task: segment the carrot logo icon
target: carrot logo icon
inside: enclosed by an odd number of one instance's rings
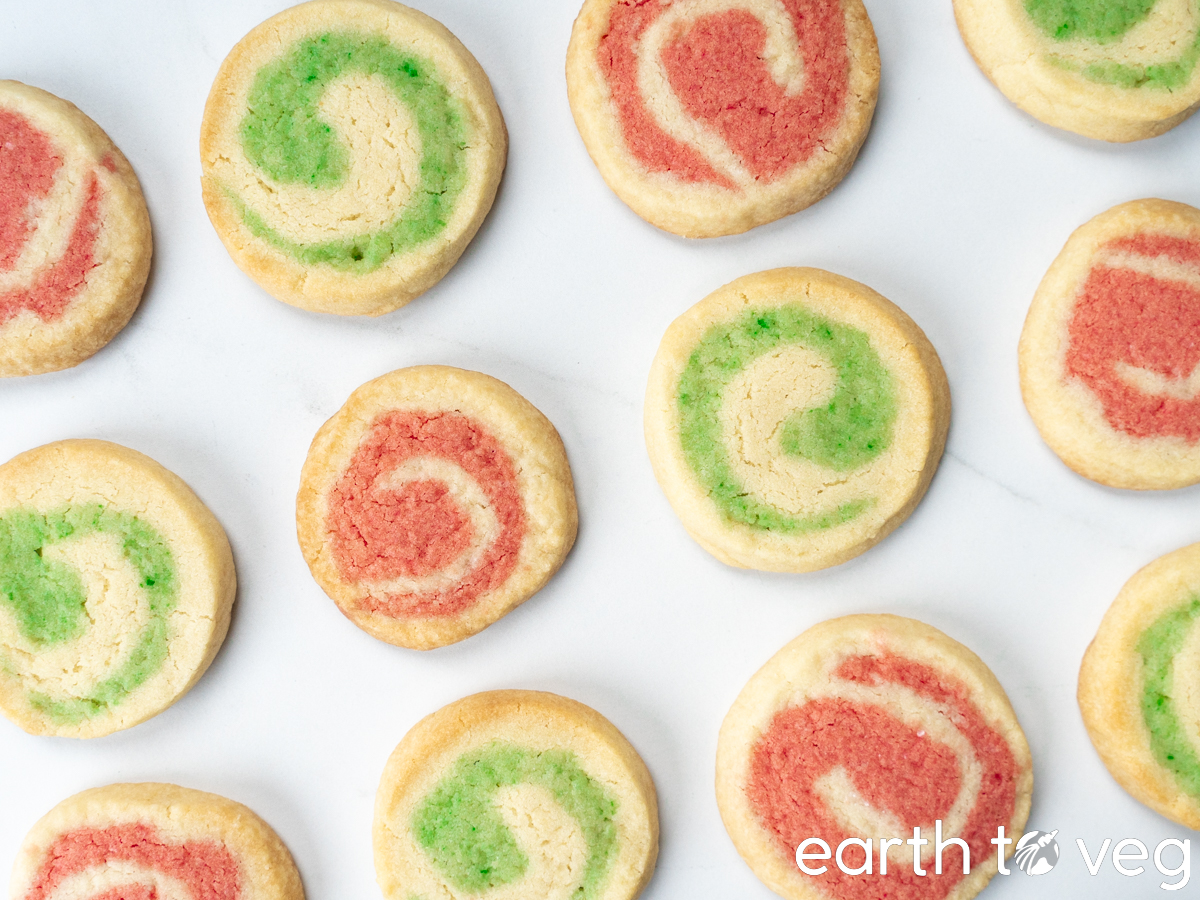
[[[1029,875],[1040,875],[1051,871],[1059,860],[1060,852],[1055,836],[1059,832],[1055,831],[1049,833],[1034,831],[1027,832],[1017,843],[1014,857],[1017,867]]]

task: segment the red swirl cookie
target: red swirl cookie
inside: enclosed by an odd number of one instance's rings
[[[81,363],[109,342],[127,323],[139,303],[149,270],[151,251],[150,223],[140,185],[129,163],[104,132],[74,105],[42,90],[13,81],[0,81],[0,377],[36,374],[64,369]]]
[[[34,826],[20,848],[11,881],[11,900],[304,900],[304,891],[290,854],[274,831],[249,808],[222,797],[169,784],[116,784],[82,792],[60,803]]]
[[[537,592],[561,565],[576,536],[577,516],[572,478],[562,443],[550,421],[510,387],[487,375],[441,366],[424,366],[398,370],[361,386],[316,435],[304,467],[296,506],[300,545],[317,582],[349,618],[373,636],[401,646],[428,649],[461,640],[483,629]]]
[[[978,656],[934,628],[916,621],[888,615],[855,615],[820,623],[789,643],[748,682],[722,724],[717,755],[717,797],[723,821],[740,854],[766,885],[789,900],[861,900],[884,897],[967,900],[983,888],[997,870],[995,839],[1001,826],[1009,837],[1020,838],[1030,807],[1032,772],[1028,745],[1002,688]],[[811,854],[810,874],[799,869],[798,850]],[[939,863],[937,841],[944,843]]]
[[[878,92],[879,56],[873,28],[860,0],[587,0],[574,26],[567,58],[568,95],[578,129],[605,181],[638,215],[661,228],[690,238],[737,234],[803,209],[827,194],[848,172],[869,129]]]
[[[1025,403],[1045,442],[1076,472],[1108,486],[1141,489],[1174,488],[1200,482],[1200,279],[1200,210],[1176,202],[1148,199],[1121,204],[1092,219],[1073,234],[1045,276],[1029,310],[1020,342],[1021,387]]]

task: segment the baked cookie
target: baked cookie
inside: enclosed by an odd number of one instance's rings
[[[386,900],[428,897],[481,900],[488,898],[538,898],[542,900],[631,900],[641,893],[653,872],[658,850],[657,802],[653,782],[638,753],[608,720],[584,704],[550,693],[510,690],[480,693],[455,702],[422,720],[405,736],[387,762],[377,794],[373,830],[376,876]]]
[[[1193,0],[954,0],[955,15],[964,41],[982,70],[1010,101],[1044,123],[1090,137],[1119,143],[1160,135],[1189,117],[1200,103],[1200,6]]]
[[[570,108],[587,149],[611,189],[642,218],[665,230],[688,237],[708,237],[740,233],[808,207],[827,194],[847,174],[869,129],[877,98],[880,68],[875,32],[860,0],[586,0],[572,31],[566,70]]]
[[[1044,440],[1072,469],[1090,479],[1116,488],[1171,489],[1200,481],[1200,316],[1200,210],[1164,200],[1141,200],[1119,205],[1091,220],[1073,234],[1041,282],[1026,319],[1020,343],[1021,388],[1026,406]]]
[[[937,354],[919,327],[897,307],[864,285],[818,269],[788,268],[748,275],[718,289],[675,321],[665,335],[652,365],[645,403],[645,432],[650,459],[660,486],[691,536],[718,559],[730,565],[773,571],[806,572],[842,563],[876,544],[909,515],[926,490],[941,458],[949,422],[949,388]]]
[[[139,303],[148,276],[152,246],[149,216],[138,180],[129,163],[99,126],[72,104],[45,91],[13,81],[0,81],[0,377],[40,374],[72,367],[96,353],[125,326]]]
[[[402,306],[437,283],[460,257],[492,205],[506,159],[507,135],[486,74],[471,54],[443,25],[423,14],[389,0],[312,0],[279,13],[254,29],[231,51],[219,70],[205,108],[200,141],[204,203],[214,227],[237,265],[276,299],[317,312],[376,316]]]
[[[362,385],[317,433],[303,468],[297,503],[297,524],[300,546],[316,581],[356,625],[379,639],[404,647],[428,649],[459,641],[482,630],[536,593],[561,566],[576,537],[577,515],[572,476],[562,443],[552,424],[515,390],[488,375],[442,366],[419,366],[396,371]]]
[[[116,784],[84,791],[60,803],[33,827],[19,850],[11,884],[11,900],[151,900],[186,897],[192,900],[303,900],[304,892],[290,853],[272,829],[249,808],[222,797],[169,784]]]
[[[234,562],[226,536],[216,519],[181,479],[139,452],[98,440],[65,440],[24,452],[0,467],[0,711],[29,733],[84,738],[101,736],[136,725],[169,707],[192,687],[211,663],[227,632],[235,588]]]
[[[1155,560],[1132,577],[1112,603],[1082,661],[1077,697],[1091,741],[1113,777],[1133,797],[1163,815],[1192,829],[1200,829],[1200,650],[1200,544],[1194,544]]]
[[[735,847],[760,880],[787,900],[852,900],[881,897],[967,900],[980,891],[998,870],[995,841],[1002,826],[1008,839],[1020,839],[1031,806],[1032,774],[1029,748],[1005,693],[990,670],[974,653],[929,625],[890,615],[853,615],[820,623],[789,643],[749,680],[723,722],[718,743],[716,789],[721,815]],[[914,828],[921,828],[920,874],[913,853]],[[799,869],[798,848],[810,855],[804,864],[817,875]],[[936,840],[944,845],[939,875]]]

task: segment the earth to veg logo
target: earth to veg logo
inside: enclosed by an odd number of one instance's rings
[[[1060,852],[1055,836],[1058,830],[1048,833],[1037,831],[1027,832],[1016,844],[1014,860],[1019,869],[1029,875],[1042,875],[1052,870],[1059,860]]]
[[[968,874],[972,867],[970,846],[960,837],[943,837],[943,822],[938,820],[934,822],[933,839],[922,837],[922,828],[915,827],[911,838],[846,838],[835,848],[818,837],[806,838],[796,849],[796,863],[801,872],[810,876],[823,876],[833,864],[846,876],[887,876],[889,870],[911,865],[913,874],[919,877],[943,874],[943,854],[952,845],[957,846],[956,867],[961,863],[962,875]],[[1136,878],[1149,870],[1147,865],[1138,865],[1137,861],[1151,862],[1161,876],[1179,880],[1159,882],[1159,888],[1168,891],[1178,891],[1190,882],[1190,839],[1165,838],[1151,851],[1146,844],[1133,837],[1115,842],[1106,838],[1099,847],[1089,848],[1084,839],[1076,839],[1075,843],[1090,875],[1097,876],[1108,861],[1119,875]],[[1032,877],[1050,873],[1060,861],[1059,831],[1029,831],[1017,839],[1006,836],[1006,830],[1002,825],[989,843],[997,848],[997,874],[1007,876],[1017,869]],[[1015,844],[1011,859],[1005,859],[1009,847]]]

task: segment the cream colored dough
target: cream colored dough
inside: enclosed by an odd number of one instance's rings
[[[1069,324],[1083,285],[1094,266],[1123,267],[1192,285],[1200,283],[1200,268],[1108,250],[1109,242],[1142,233],[1200,241],[1200,210],[1172,201],[1149,199],[1121,204],[1101,214],[1076,230],[1046,273],[1032,301],[1020,338],[1019,357],[1021,387],[1024,402],[1045,443],[1072,469],[1087,478],[1112,487],[1135,489],[1170,489],[1200,482],[1200,446],[1181,437],[1135,438],[1110,426],[1099,399],[1076,378],[1067,377],[1065,361],[1069,345]],[[1157,396],[1192,398],[1200,386],[1198,371],[1176,381],[1126,364],[1117,368],[1117,375],[1128,384]]]
[[[303,469],[297,500],[297,528],[300,545],[315,580],[353,623],[383,641],[417,649],[430,649],[462,640],[490,625],[540,590],[561,566],[576,537],[578,517],[570,468],[562,442],[552,424],[531,404],[510,387],[488,375],[442,366],[418,366],[393,372],[360,386],[315,436]],[[435,479],[446,485],[459,508],[466,511],[475,527],[473,543],[450,566],[426,576],[350,583],[342,578],[332,554],[328,514],[328,493],[342,476],[375,421],[385,413],[407,410],[431,413],[454,410],[482,424],[507,452],[517,472],[518,491],[525,507],[526,531],[513,572],[501,586],[480,595],[473,605],[456,616],[395,618],[361,609],[362,600],[398,592],[434,590],[457,582],[473,569],[500,531],[494,510],[473,477],[451,461],[417,456],[382,476],[382,487],[394,487],[411,480]]]
[[[99,185],[98,226],[93,253],[94,267],[88,272],[86,282],[59,318],[45,322],[33,311],[24,310],[0,325],[0,377],[40,374],[73,367],[95,354],[123,329],[140,302],[149,271],[152,247],[149,216],[138,180],[126,158],[97,124],[72,104],[45,91],[14,81],[0,81],[0,108],[21,116],[47,135],[62,161],[47,197],[32,202],[25,219],[36,225],[11,269],[0,272],[0,295],[25,288],[62,258],[87,197],[83,188],[94,173]]]
[[[388,760],[377,792],[373,833],[377,879],[386,900],[407,900],[411,896],[464,900],[468,897],[443,879],[413,835],[410,824],[420,803],[434,790],[462,755],[494,742],[513,744],[529,750],[558,750],[573,753],[576,763],[616,799],[617,852],[595,900],[632,900],[640,894],[653,873],[658,850],[657,800],[652,779],[638,753],[607,719],[581,703],[549,693],[509,690],[475,694],[451,704],[420,721],[403,739]],[[560,806],[549,791],[537,785],[523,784],[499,789],[492,802],[530,863],[521,879],[486,891],[487,900],[567,900],[576,897],[588,847],[577,822]]]
[[[940,460],[949,423],[950,403],[948,384],[934,348],[917,325],[898,308],[868,287],[819,269],[776,269],[743,277],[717,290],[674,321],[664,337],[651,367],[644,408],[646,446],[660,486],[691,536],[721,561],[736,566],[774,571],[806,572],[839,564],[865,551],[891,532],[910,514],[927,489]],[[784,534],[729,521],[688,464],[681,442],[677,397],[679,381],[695,348],[712,325],[731,321],[749,309],[767,310],[794,304],[811,313],[865,332],[895,384],[897,414],[890,448],[854,470],[840,472],[780,452],[780,432],[789,414],[823,404],[833,392],[837,371],[823,356],[799,344],[782,344],[752,361],[726,386],[720,412],[722,437],[733,472],[752,497],[787,514],[810,517],[831,513],[846,503],[871,497],[871,507],[851,521],[822,530]]]
[[[738,185],[736,192],[720,186],[684,183],[668,172],[651,172],[627,150],[608,83],[596,58],[599,44],[608,31],[611,11],[620,0],[586,0],[572,30],[566,65],[568,95],[574,119],[587,150],[611,189],[643,219],[668,232],[695,238],[737,234],[798,211],[820,200],[842,180],[852,165],[870,127],[878,93],[879,59],[875,33],[861,0],[839,0],[844,11],[851,82],[841,123],[809,161],[767,184],[758,184],[716,132],[690,118],[670,89],[661,61],[661,49],[674,29],[701,16],[730,9],[746,10],[763,23],[767,36],[764,57],[771,75],[789,93],[797,93],[804,85],[805,65],[797,46],[796,27],[780,0],[673,0],[668,11],[646,29],[637,47],[639,88],[657,125],[692,149]]]
[[[973,652],[928,624],[891,615],[852,615],[820,623],[787,644],[750,679],[725,717],[717,744],[716,795],[723,822],[740,855],[767,887],[789,900],[829,900],[829,895],[799,870],[793,858],[780,852],[774,835],[762,825],[747,796],[752,750],[778,713],[816,699],[833,697],[881,707],[926,737],[950,749],[958,760],[962,781],[958,796],[943,821],[943,839],[961,833],[981,785],[982,766],[945,707],[900,685],[862,685],[837,678],[834,672],[848,657],[892,653],[932,668],[965,688],[970,703],[1007,744],[1016,762],[1016,804],[1006,832],[1019,837],[1025,825],[1031,804],[1032,771],[1029,747],[1005,693],[991,671]],[[852,836],[897,838],[907,833],[891,811],[874,808],[858,793],[844,769],[836,766],[814,786],[837,822]],[[998,869],[994,852],[986,861],[972,860],[972,871],[948,893],[949,900],[967,900],[983,889]],[[888,869],[912,867],[912,847],[888,847]],[[922,861],[933,861],[933,845],[922,848]],[[930,821],[922,836],[932,836],[934,823]]]
[[[205,108],[200,141],[203,197],[211,222],[236,264],[275,298],[311,311],[352,315],[381,315],[404,305],[437,283],[460,257],[492,205],[505,164],[508,137],[487,76],[471,54],[440,22],[391,0],[310,0],[264,21],[235,46],[218,71]],[[325,264],[306,265],[254,235],[245,225],[232,193],[282,236],[297,243],[318,243],[377,231],[398,218],[419,181],[421,143],[412,113],[379,76],[348,75],[329,84],[317,105],[324,120],[346,143],[350,169],[341,187],[329,190],[276,182],[249,161],[241,144],[240,127],[256,72],[300,40],[323,33],[349,30],[382,35],[395,46],[430,60],[463,114],[468,143],[465,153],[467,180],[443,230],[430,240],[389,258],[377,269],[363,274],[345,273]]]

